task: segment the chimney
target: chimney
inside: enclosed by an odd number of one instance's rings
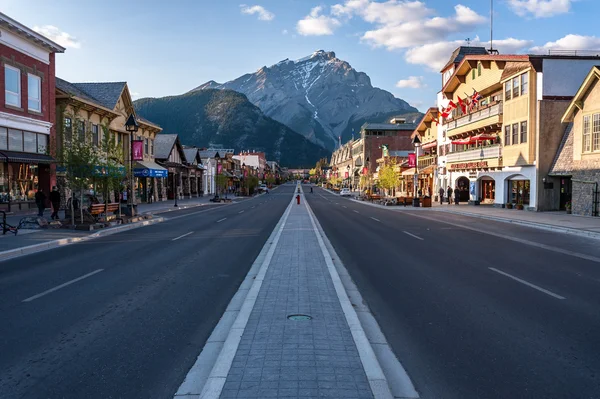
[[[406,119],[404,118],[398,117],[394,117],[396,118],[392,118],[390,122],[392,124],[402,124],[406,123]]]

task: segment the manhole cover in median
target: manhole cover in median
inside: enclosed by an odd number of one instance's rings
[[[289,315],[287,318],[290,320],[298,321],[302,321],[311,320],[312,318],[311,316],[307,315],[298,314],[296,315]]]

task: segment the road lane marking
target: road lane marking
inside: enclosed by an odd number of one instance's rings
[[[411,233],[406,231],[403,231],[403,233],[404,233],[415,238],[420,240],[424,240],[424,238],[422,238]]]
[[[215,223],[219,223],[227,219],[228,218],[223,218],[219,220]]]
[[[251,210],[252,209],[253,209],[257,206],[252,206]]]
[[[245,212],[245,210],[242,210],[238,212],[240,214]]]
[[[195,232],[192,231],[190,232],[189,232],[178,237],[172,239],[172,241],[175,241],[192,234]]]
[[[359,211],[355,210],[353,210],[353,212],[357,213],[361,213]]]
[[[56,291],[67,286],[82,280],[103,271],[105,269],[98,269],[94,271],[62,284],[55,287],[33,296],[26,299],[21,302],[29,302],[39,298]]]
[[[369,217],[372,219],[378,222],[380,222],[380,220],[376,218],[372,217]]]
[[[342,205],[344,206],[342,207],[347,209],[347,206]]]
[[[492,267],[487,267],[491,270],[495,272],[503,275],[523,284],[535,289],[546,294],[561,300],[567,299],[565,297],[561,296],[550,291],[533,284],[514,276],[502,271]]]

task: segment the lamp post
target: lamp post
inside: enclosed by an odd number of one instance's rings
[[[220,156],[219,156],[218,152],[217,152],[214,157],[215,161],[216,174],[215,175],[215,200],[219,195],[219,184],[218,180],[219,174]]]
[[[133,218],[134,214],[134,197],[133,199],[134,191],[134,187],[133,189],[134,181],[133,165],[134,149],[134,145],[133,143],[134,133],[138,132],[139,126],[135,117],[133,113],[129,115],[129,116],[125,124],[126,131],[130,133],[130,182],[130,191],[128,201],[130,205],[130,214]]]
[[[346,181],[346,185],[349,189],[350,173],[350,165],[347,165],[346,170],[347,171],[346,174],[347,174]]]
[[[245,181],[246,165],[244,162],[242,165],[242,195],[245,195]]]
[[[174,202],[174,207],[178,207],[178,200],[177,179],[177,175],[178,167],[175,167],[175,172],[173,176],[173,184]]]
[[[412,143],[415,149],[415,171],[413,185],[413,207],[420,207],[420,200],[417,195],[418,173],[418,150],[421,145],[421,141],[419,135],[415,133],[414,139],[413,137]]]

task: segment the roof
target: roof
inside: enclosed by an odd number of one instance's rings
[[[214,158],[218,152],[220,157],[220,154],[218,150],[201,150],[199,152],[201,159]]]
[[[189,163],[193,163],[193,162],[197,156],[199,151],[198,148],[183,148],[184,153],[187,161]]]
[[[403,131],[407,130],[412,131],[416,128],[416,124],[412,123],[393,124],[381,123],[365,123],[360,129],[367,130],[390,130]]]
[[[457,64],[461,62],[466,55],[483,55],[488,54],[487,50],[483,47],[478,47],[460,46],[454,50],[449,60],[446,64],[441,71],[443,71],[453,64]]]
[[[600,77],[600,66],[594,66],[583,81],[582,84],[573,98],[562,118],[561,122],[572,122],[575,115],[580,108],[579,107],[583,99],[587,93],[593,86]]]
[[[568,176],[572,174],[573,168],[573,142],[574,140],[573,135],[573,123],[570,123],[566,126],[564,135],[552,165],[548,174],[556,176],[563,175]]]
[[[74,86],[83,91],[100,102],[105,108],[114,109],[126,85],[126,82],[95,82],[93,83],[73,83]]]
[[[508,62],[502,72],[502,74],[500,80],[502,81],[527,69],[532,65],[528,62],[520,61],[516,61],[518,62]]]
[[[178,134],[157,134],[154,143],[154,154],[156,159],[168,159],[170,154],[173,147],[176,143],[178,138]]]
[[[56,88],[61,91],[65,93],[78,98],[92,104],[103,108],[107,108],[101,102],[82,90],[74,84],[60,78],[56,77]],[[111,112],[114,108],[110,108]]]
[[[38,45],[43,47],[51,52],[58,53],[63,53],[66,49],[53,41],[16,21],[4,14],[0,12],[0,25],[5,27],[12,32],[29,40]]]

